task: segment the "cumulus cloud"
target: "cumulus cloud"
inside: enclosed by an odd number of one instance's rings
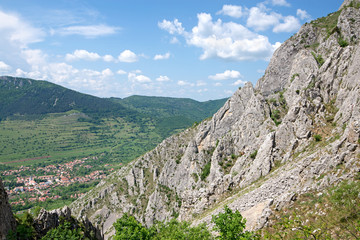
[[[311,17],[307,12],[307,11],[301,9],[297,9],[297,16],[302,20],[306,20],[304,19],[308,20],[312,18]]]
[[[274,5],[281,6],[288,6],[286,7],[292,6],[285,0],[272,0],[272,4]]]
[[[170,57],[170,53],[169,52],[163,55],[159,54],[155,55],[153,59],[156,60],[163,60],[171,58]]]
[[[127,73],[127,72],[123,70],[121,70],[121,69],[117,71],[117,74],[122,75],[128,74]]]
[[[129,50],[125,50],[118,56],[118,60],[121,62],[125,62],[130,63],[138,61],[138,56],[133,52]]]
[[[243,81],[239,79],[239,80],[236,81],[231,85],[236,86],[237,86],[245,84],[246,82]]]
[[[266,9],[263,7],[252,7],[249,12],[249,16],[247,20],[247,26],[253,28],[257,31],[262,31],[267,29],[278,24],[281,17],[281,15],[273,12],[269,14],[267,14],[264,10]]]
[[[280,23],[273,28],[273,32],[277,33],[280,32],[294,32],[298,30],[301,26],[301,25],[298,19],[293,16],[287,16],[283,18],[283,22],[281,23]]]
[[[217,14],[221,14],[230,16],[235,18],[239,18],[243,16],[242,6],[230,5],[223,5],[222,11],[221,9]]]
[[[163,21],[158,23],[158,26],[162,29],[167,31],[171,34],[178,34],[180,35],[184,33],[185,31],[186,30],[182,27],[182,23],[177,19],[176,19],[173,21],[172,22],[164,19]]]
[[[86,50],[76,50],[71,54],[66,54],[65,58],[67,61],[80,60],[85,60],[94,61],[102,58],[101,57],[99,54],[93,52],[89,52]]]
[[[107,68],[102,71],[102,75],[105,77],[109,77],[114,75],[114,73],[110,70],[112,69]]]
[[[214,80],[225,80],[232,79],[241,78],[242,76],[239,71],[231,70],[227,70],[223,73],[219,73],[214,75],[211,75],[207,78]]]
[[[148,77],[144,75],[138,75],[135,73],[129,73],[128,76],[129,81],[133,82],[133,83],[137,82],[138,83],[147,83],[151,82],[151,79]]]
[[[0,61],[0,71],[7,71],[11,70],[11,67],[4,62],[2,61]]]
[[[203,49],[203,53],[200,57],[201,60],[212,58],[221,58],[221,59],[238,61],[247,60],[254,60],[261,59],[268,60],[279,44],[271,44],[266,36],[260,35],[251,31],[242,25],[232,22],[223,23],[222,20],[213,21],[211,14],[201,13],[198,16],[198,22],[197,26],[193,27],[191,32],[186,32],[182,27],[182,31],[175,31],[176,27],[182,25],[178,20],[171,22],[165,20],[162,22],[166,22],[166,27],[161,27],[162,29],[167,30],[170,34],[181,33],[186,40],[187,44],[198,47]]]
[[[176,83],[180,86],[184,86],[190,84],[188,82],[181,80]]]
[[[298,30],[301,26],[299,19],[293,16],[284,16],[280,14],[274,12],[270,12],[262,3],[257,7],[252,7],[249,11],[249,16],[247,20],[247,26],[253,28],[257,31],[263,31],[273,27],[273,32],[277,33],[282,32],[293,32]]]
[[[67,53],[65,57],[66,61],[84,60],[89,61],[95,61],[101,59],[107,62],[115,62],[115,58],[113,56],[109,55],[101,56],[97,53],[91,52],[86,51],[88,50],[79,49],[81,50],[76,50],[72,53],[71,54]]]
[[[115,59],[112,55],[108,55],[108,54],[104,56],[103,55],[103,60],[107,62],[114,62],[115,60]]]
[[[98,25],[92,25],[80,26],[82,25],[75,26],[71,26],[62,28],[55,30],[53,30],[53,34],[57,34],[66,36],[67,35],[79,35],[83,36],[87,38],[95,38],[101,36],[111,35],[116,33],[120,28],[106,25],[104,24],[100,24]]]
[[[165,82],[170,81],[170,78],[167,76],[161,76],[163,75],[159,76],[160,77],[156,78],[156,81],[161,82]]]

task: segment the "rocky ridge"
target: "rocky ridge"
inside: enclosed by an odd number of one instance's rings
[[[306,24],[292,37],[276,50],[263,77],[258,81],[255,87],[248,83],[236,92],[212,118],[165,140],[157,147],[110,176],[86,195],[71,205],[72,210],[80,217],[87,216],[104,231],[106,237],[113,235],[112,223],[125,212],[132,214],[141,222],[150,225],[156,220],[164,221],[173,218],[192,221],[194,225],[201,222],[210,222],[211,215],[216,214],[226,203],[230,208],[240,210],[248,220],[248,229],[255,229],[263,227],[272,211],[280,209],[299,195],[312,190],[320,191],[345,179],[350,179],[360,171],[360,49],[359,45],[360,33],[360,1],[345,0],[339,11]]]
[[[16,226],[16,222],[14,217],[12,213],[11,207],[8,201],[8,197],[3,185],[1,178],[0,179],[0,239],[6,239],[6,236],[10,230],[15,230]]]

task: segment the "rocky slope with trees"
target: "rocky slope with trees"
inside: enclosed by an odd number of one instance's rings
[[[173,219],[192,221],[194,225],[205,222],[211,225],[211,216],[219,213],[225,205],[238,210],[248,219],[248,229],[259,229],[266,225],[270,216],[276,211],[293,202],[300,196],[311,191],[322,191],[347,179],[354,179],[360,171],[360,51],[359,43],[360,35],[360,1],[346,0],[338,11],[304,25],[299,32],[286,41],[274,54],[264,75],[257,83],[255,87],[248,83],[236,92],[212,118],[165,140],[154,149],[111,175],[86,195],[71,205],[73,212],[80,216],[87,216],[104,231],[106,238],[114,233],[113,223],[125,213],[129,213],[142,223],[150,227],[156,220],[163,221]]]

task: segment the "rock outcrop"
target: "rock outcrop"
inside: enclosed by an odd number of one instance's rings
[[[82,225],[84,229],[84,236],[90,239],[99,239],[99,240],[103,239],[102,233],[98,228],[94,227],[92,223],[85,217],[80,219],[76,219],[71,216],[71,209],[66,206],[61,209],[56,209],[51,211],[47,211],[44,209],[42,209],[36,219],[34,219],[34,223],[33,225],[38,237],[39,238],[43,237],[48,231],[57,227],[64,221],[71,222],[73,226],[77,226]]]
[[[0,239],[6,239],[6,237],[9,231],[12,230],[14,231],[16,227],[16,222],[13,216],[12,210],[10,205],[8,201],[8,197],[3,185],[1,178],[0,179]]]
[[[140,221],[149,226],[156,220],[167,220],[173,218],[192,221],[194,225],[201,222],[210,222],[211,215],[218,213],[226,203],[230,208],[240,210],[248,220],[248,229],[262,228],[273,209],[280,209],[299,195],[311,190],[321,190],[345,179],[351,178],[360,171],[360,49],[359,45],[360,33],[360,11],[357,5],[360,1],[345,1],[339,11],[306,24],[275,52],[264,75],[253,88],[250,82],[237,91],[212,118],[165,140],[156,148],[111,175],[86,195],[70,206],[79,217],[87,216],[99,226],[103,228],[106,237],[113,234],[112,223],[125,212],[132,214]]]

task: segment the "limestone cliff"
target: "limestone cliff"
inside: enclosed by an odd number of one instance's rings
[[[9,230],[15,230],[16,226],[16,222],[13,216],[12,211],[10,205],[8,201],[8,197],[3,185],[1,178],[0,179],[0,239],[6,239],[6,235],[8,234]]]
[[[87,216],[102,228],[107,236],[113,234],[112,223],[125,212],[132,214],[143,223],[150,225],[156,220],[166,220],[174,217],[183,220],[189,220],[196,224],[200,222],[210,222],[211,216],[221,210],[225,204],[234,209],[239,209],[248,220],[248,227],[252,229],[262,227],[273,209],[279,209],[290,201],[295,200],[297,195],[314,189],[319,190],[355,175],[360,171],[360,71],[360,19],[359,0],[353,1],[346,0],[339,11],[306,24],[275,52],[264,75],[253,88],[250,82],[237,91],[212,118],[165,140],[157,147],[110,176],[86,195],[72,204],[72,210],[80,216]]]

